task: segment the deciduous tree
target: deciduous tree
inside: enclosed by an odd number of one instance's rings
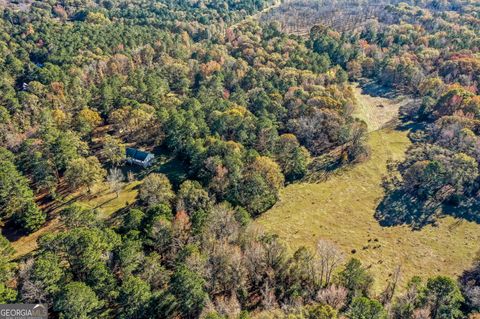
[[[174,199],[175,195],[172,189],[172,186],[167,176],[163,174],[155,173],[151,173],[144,179],[139,191],[139,198],[146,204],[150,207],[159,204],[171,204],[172,200]]]
[[[71,188],[76,189],[86,186],[89,192],[91,191],[91,187],[97,183],[102,182],[106,175],[106,171],[102,167],[99,161],[94,155],[90,157],[86,158],[81,157],[73,160],[69,163],[65,172],[65,179]]]

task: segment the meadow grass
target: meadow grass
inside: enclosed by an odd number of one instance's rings
[[[374,291],[378,293],[383,289],[395,268],[401,266],[401,288],[414,274],[424,278],[441,274],[456,276],[469,266],[480,246],[480,225],[474,223],[447,217],[440,219],[437,226],[427,226],[416,232],[407,226],[381,227],[374,217],[375,209],[384,195],[384,191],[381,185],[382,176],[387,173],[387,160],[401,160],[410,142],[405,131],[390,129],[382,129],[369,134],[371,156],[369,160],[338,172],[325,182],[317,184],[298,183],[287,186],[280,194],[280,199],[274,207],[262,215],[256,222],[262,225],[267,231],[278,235],[291,252],[301,246],[314,248],[319,239],[325,239],[333,242],[345,253],[346,258],[355,257],[361,260],[370,270],[375,277]]]

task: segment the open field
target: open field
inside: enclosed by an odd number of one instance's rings
[[[382,176],[386,173],[386,165],[388,159],[401,160],[405,150],[410,143],[407,137],[407,132],[390,129],[383,129],[371,133],[369,140],[372,150],[372,154],[370,160],[338,173],[327,181],[319,184],[293,184],[282,190],[280,201],[270,210],[261,216],[257,222],[270,232],[278,234],[288,247],[293,250],[303,245],[313,248],[319,239],[327,239],[337,244],[345,253],[347,257],[357,257],[366,265],[370,267],[377,280],[374,287],[377,293],[384,288],[389,276],[397,265],[401,265],[402,270],[401,284],[405,284],[414,274],[426,277],[438,274],[457,275],[470,265],[475,253],[480,247],[480,225],[473,223],[448,217],[439,221],[438,227],[428,226],[419,231],[412,231],[408,226],[402,226],[385,228],[380,226],[373,216],[376,207],[384,193],[380,184]]]
[[[12,259],[16,259],[27,255],[37,249],[38,245],[37,240],[42,236],[46,234],[54,232],[58,230],[60,226],[60,222],[58,218],[56,218],[46,223],[44,227],[33,233],[26,236],[21,237],[12,243],[12,247],[14,248],[15,252]]]
[[[408,97],[400,96],[389,98],[378,96],[372,96],[364,93],[362,89],[357,82],[353,88],[354,95],[357,101],[357,107],[353,115],[367,123],[369,131],[375,131],[394,121],[398,118],[399,109],[411,101]]]
[[[405,151],[411,143],[407,137],[408,131],[397,130],[387,127],[398,118],[398,112],[400,107],[412,101],[403,97],[385,97],[366,95],[358,85],[353,88],[358,105],[354,115],[367,123],[370,132],[369,141],[372,156],[365,162],[337,172],[324,183],[316,184],[303,183],[290,185],[281,192],[281,199],[272,209],[261,216],[258,221],[267,231],[278,234],[291,251],[303,245],[314,248],[318,239],[326,239],[335,243],[343,250],[347,257],[356,257],[369,267],[377,279],[374,289],[377,293],[384,288],[389,276],[399,264],[402,269],[402,286],[414,275],[426,277],[438,274],[458,275],[470,265],[476,251],[480,249],[480,225],[448,217],[439,220],[438,227],[428,226],[418,231],[413,231],[407,226],[381,227],[374,217],[375,209],[385,193],[381,185],[382,177],[387,173],[387,161],[403,159]]]

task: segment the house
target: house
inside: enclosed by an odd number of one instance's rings
[[[152,153],[141,151],[137,149],[133,148],[126,148],[126,159],[129,164],[136,164],[145,167],[147,167],[151,165],[154,159],[154,155]]]

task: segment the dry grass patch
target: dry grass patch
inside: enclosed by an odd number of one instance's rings
[[[412,101],[408,97],[400,96],[392,99],[378,96],[372,96],[367,94],[363,94],[362,89],[357,82],[353,88],[353,92],[357,103],[355,111],[353,115],[358,118],[366,122],[368,126],[368,130],[371,132],[382,128],[392,121],[396,120],[398,118],[399,108]]]
[[[60,223],[58,219],[54,219],[49,221],[46,225],[37,231],[33,233],[26,236],[21,237],[12,243],[12,247],[16,250],[13,256],[13,260],[27,255],[33,251],[38,248],[37,240],[42,236],[48,233],[56,232],[59,229]]]

